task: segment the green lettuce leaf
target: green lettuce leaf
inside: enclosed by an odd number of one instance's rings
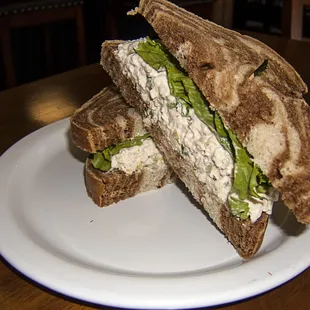
[[[121,150],[125,148],[129,148],[135,146],[141,146],[144,141],[145,140],[150,137],[150,136],[149,132],[141,136],[138,136],[130,140],[125,140],[127,141],[122,142],[115,146],[110,146],[103,150],[103,151],[95,153],[92,161],[92,165],[97,169],[104,171],[109,171],[111,169],[112,157],[114,155],[118,154]]]
[[[230,208],[231,206],[231,211],[233,215],[243,220],[245,220],[248,218],[249,214],[249,207],[248,203],[237,198],[231,195],[228,197],[228,201]]]
[[[168,81],[171,93],[186,110],[185,116],[188,115],[189,109],[192,108],[197,117],[208,126],[211,131],[216,134],[218,140],[221,144],[230,154],[235,161],[234,170],[234,179],[232,188],[228,199],[228,203],[233,214],[242,219],[246,219],[249,214],[249,209],[248,204],[245,200],[250,197],[260,198],[259,193],[265,193],[269,186],[271,186],[267,179],[253,162],[247,151],[238,140],[235,134],[226,128],[221,118],[217,112],[212,110],[209,103],[192,80],[188,76],[186,72],[179,66],[178,62],[167,50],[161,43],[147,38],[147,40],[139,43],[138,47],[135,51],[143,60],[156,70],[166,69]],[[266,69],[267,63],[264,62],[256,72],[258,75]],[[169,108],[175,108],[175,105],[169,105]]]
[[[251,176],[249,185],[249,189],[252,196],[260,199],[264,199],[263,198],[261,194],[265,194],[270,186],[271,186],[271,184],[268,179],[261,171],[259,167],[255,164],[254,164]]]
[[[233,146],[230,139],[229,134],[230,136],[230,131],[225,128],[223,122],[218,113],[215,112],[214,115],[214,123],[216,131],[218,134],[220,142],[230,154],[231,156],[235,155],[233,153]]]
[[[147,38],[147,40],[144,44],[139,44],[139,48],[134,51],[142,58],[147,60],[149,65],[153,67],[154,69],[158,70],[161,68],[166,66],[169,61],[170,56],[169,55],[165,48],[159,43],[150,39],[151,38]]]
[[[234,148],[235,156],[234,176],[233,187],[233,192],[238,194],[240,199],[244,200],[248,198],[248,188],[253,168],[253,164],[245,148],[241,145],[236,136],[236,135],[229,131],[229,135],[231,139]]]

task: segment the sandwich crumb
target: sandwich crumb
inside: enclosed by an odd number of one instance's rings
[[[133,16],[139,13],[139,9],[140,8],[136,7],[135,8],[127,12],[128,17],[129,16]]]

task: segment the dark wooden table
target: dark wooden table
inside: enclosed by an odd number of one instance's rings
[[[0,93],[0,154],[28,133],[48,124],[71,115],[73,111],[106,85],[111,82],[98,64],[89,66],[28,84]],[[87,304],[57,294],[25,278],[2,260],[0,264],[0,309],[6,310],[47,309],[72,309],[76,310],[100,308],[99,306]],[[238,310],[280,310],[287,309],[306,310],[310,309],[310,268],[299,276],[282,286],[260,296],[234,304],[212,308],[215,309]],[[276,50],[294,66],[309,86],[310,84],[310,44],[302,42],[292,41],[272,36],[252,34]],[[309,103],[309,95],[305,97]],[[109,307],[102,307],[103,310]]]

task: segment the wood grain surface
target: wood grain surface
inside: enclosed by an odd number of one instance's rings
[[[104,73],[99,64],[95,64],[68,72],[42,80],[11,89],[0,93],[0,154],[24,136],[46,125],[71,115],[73,111],[110,82],[109,78]],[[0,310],[65,309],[82,310],[91,309],[112,309],[75,300],[55,293],[48,289],[43,287],[22,275],[2,259],[0,263]],[[212,309],[241,310],[283,310],[287,309],[310,310],[310,268],[303,273],[280,287],[259,296],[233,304],[211,308]],[[292,41],[281,38],[264,35],[252,34],[275,49],[295,67],[309,86],[310,84],[310,44],[303,42]],[[308,94],[305,99],[310,102]],[[310,245],[305,250],[310,251]]]

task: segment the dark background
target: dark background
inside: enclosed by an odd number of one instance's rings
[[[17,78],[17,84],[21,84],[62,72],[78,67],[78,59],[76,49],[75,21],[63,21],[51,24],[52,53],[53,57],[52,72],[46,73],[46,60],[44,46],[44,32],[42,26],[19,28],[11,31],[13,49],[12,50],[15,70]],[[99,62],[101,43],[106,39],[133,39],[153,33],[150,27],[141,16],[127,16],[126,12],[135,6],[138,1],[130,1],[86,0],[83,8],[86,44],[87,64]],[[283,8],[283,0],[235,0],[233,15],[233,28],[255,31],[282,36]],[[310,38],[310,7],[304,7],[304,14],[303,35]],[[6,89],[2,57],[0,54],[0,90]],[[196,13],[212,20],[212,16],[207,16],[211,4],[206,3],[204,8],[200,7]],[[112,14],[115,21],[114,27],[108,17]],[[0,1],[0,6],[13,1]]]

